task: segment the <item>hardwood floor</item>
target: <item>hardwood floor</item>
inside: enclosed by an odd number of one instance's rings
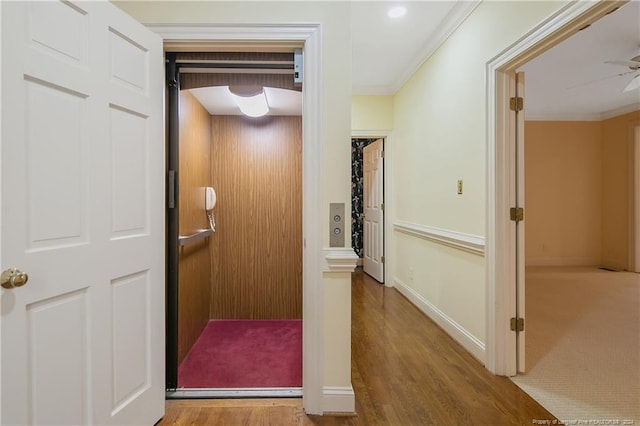
[[[426,425],[531,425],[536,420],[555,420],[553,416],[507,378],[492,375],[474,358],[434,323],[394,289],[384,287],[359,270],[352,277],[352,382],[356,396],[356,416],[308,416],[303,412],[301,399],[222,400],[167,401],[167,413],[159,425]]]

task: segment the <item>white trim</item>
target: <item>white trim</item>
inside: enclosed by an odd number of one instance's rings
[[[480,4],[479,0],[457,2],[438,26],[432,33],[411,62],[405,67],[405,71],[401,74],[389,85],[363,86],[353,85],[353,95],[391,95],[396,93],[436,51],[475,9]]]
[[[322,272],[353,272],[357,266],[357,263],[359,258],[352,248],[324,248],[324,254],[325,264]]]
[[[535,114],[525,113],[525,117],[527,121],[602,121],[622,115],[640,110],[640,102],[598,113],[582,114],[561,113],[557,114],[549,113]]]
[[[526,266],[601,266],[601,258],[582,258],[540,257],[531,257],[526,259]]]
[[[576,1],[564,5],[535,28],[488,62],[486,67],[487,131],[487,176],[486,275],[486,368],[495,374],[504,375],[516,375],[516,345],[509,324],[516,301],[511,268],[515,253],[515,231],[511,229],[509,214],[511,173],[516,156],[510,156],[509,137],[509,111],[506,98],[508,78],[507,74],[563,40],[583,26],[596,20],[608,11],[620,6],[623,2],[604,2]]]
[[[347,414],[351,413],[355,413],[355,394],[353,389],[351,386],[345,387],[329,387],[327,386],[323,388],[323,413],[343,413]]]
[[[633,272],[640,273],[640,170],[640,119],[629,123],[628,140],[629,138],[628,149],[628,234],[628,263],[627,270]]]
[[[189,45],[210,46],[220,42],[228,42],[243,40],[254,45],[284,42],[304,43],[304,58],[305,82],[303,89],[303,235],[305,242],[303,256],[303,407],[308,414],[322,414],[324,369],[324,347],[322,272],[323,265],[322,248],[322,223],[320,219],[323,192],[322,181],[323,138],[322,131],[323,116],[322,47],[322,26],[316,23],[294,24],[222,24],[209,23],[192,25],[150,24],[146,26],[163,37],[166,46]]]
[[[161,36],[170,45],[174,42],[182,44],[191,42],[197,44],[210,41],[227,41],[231,42],[242,41],[254,42],[258,41],[267,42],[275,42],[286,41],[303,42],[310,37],[310,30],[319,28],[321,24],[313,23],[284,23],[280,24],[260,23],[245,24],[211,23],[178,24],[170,23],[150,23],[145,24],[148,28]]]
[[[455,231],[442,229],[398,220],[394,224],[394,230],[400,232],[434,242],[447,246],[479,255],[484,256],[485,248],[485,241],[484,237],[462,233]]]
[[[618,108],[607,111],[601,113],[601,120],[604,120],[622,115],[640,110],[640,102],[632,104]]]
[[[602,119],[601,114],[599,113],[582,114],[562,113],[555,114],[553,113],[546,113],[538,114],[528,113],[530,114],[525,113],[525,121],[577,121],[581,122],[588,121],[601,121]]]
[[[485,347],[484,343],[463,327],[419,294],[413,289],[396,277],[394,280],[396,289],[437,324],[455,340],[480,361],[484,363],[485,357]]]

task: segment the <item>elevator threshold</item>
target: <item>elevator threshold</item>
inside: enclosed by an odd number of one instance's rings
[[[302,387],[279,387],[277,388],[182,388],[166,392],[166,399],[217,399],[240,398],[298,398],[302,397]]]

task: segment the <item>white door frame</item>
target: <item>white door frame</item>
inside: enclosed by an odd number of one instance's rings
[[[251,46],[255,42],[267,43],[296,42],[304,43],[303,128],[303,234],[304,241],[303,260],[303,404],[306,414],[322,414],[324,362],[323,351],[323,306],[322,273],[324,262],[322,247],[322,223],[319,214],[322,210],[322,151],[322,53],[320,23],[288,25],[252,24],[225,25],[221,24],[169,25],[147,25],[148,28],[157,33],[164,39],[165,45],[180,46],[189,51],[189,44],[202,50],[203,42],[213,45],[241,42],[243,47]]]
[[[384,254],[385,258],[384,275],[384,285],[388,287],[393,287],[393,279],[395,275],[395,260],[393,255],[394,241],[394,234],[393,223],[395,219],[394,212],[394,195],[392,183],[393,171],[393,157],[394,145],[392,142],[392,130],[353,130],[351,134],[353,138],[380,139],[384,139],[384,148],[385,152],[384,163],[384,201],[385,205],[384,218]]]
[[[628,165],[628,171],[629,175],[628,179],[629,209],[628,221],[629,231],[628,251],[629,255],[628,266],[629,271],[640,273],[640,121],[635,121],[629,126]]]
[[[509,214],[510,202],[510,184],[513,180],[515,137],[509,126],[508,75],[530,60],[559,43],[586,25],[595,21],[614,9],[623,5],[626,1],[598,2],[578,1],[567,4],[531,31],[488,62],[486,68],[487,126],[487,198],[486,252],[486,324],[485,367],[494,374],[511,376],[517,374],[516,335],[510,329],[510,318],[516,315],[516,290],[514,282],[516,271],[515,263],[516,249],[515,227],[511,226]]]

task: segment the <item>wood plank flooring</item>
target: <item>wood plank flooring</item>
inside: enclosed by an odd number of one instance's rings
[[[303,412],[301,399],[209,400],[167,401],[167,413],[159,425],[424,425],[531,425],[536,420],[554,420],[553,416],[507,378],[492,375],[471,355],[394,289],[382,286],[359,270],[353,274],[352,297],[352,382],[356,395],[356,416],[308,416]]]

